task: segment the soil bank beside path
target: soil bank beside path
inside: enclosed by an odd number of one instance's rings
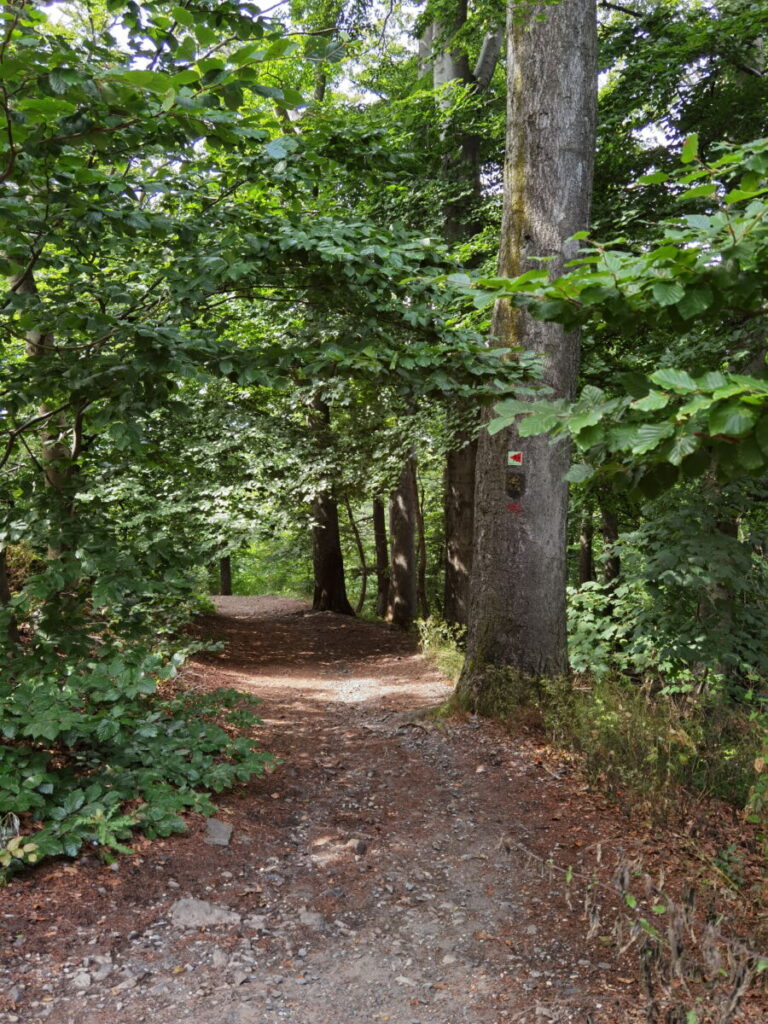
[[[451,687],[418,655],[413,638],[374,624],[326,613],[313,613],[301,602],[267,598],[216,598],[217,612],[203,623],[206,634],[225,641],[223,652],[200,657],[184,671],[186,684],[197,688],[236,687],[263,700],[260,742],[283,761],[275,770],[222,797],[214,823],[193,817],[188,834],[146,844],[108,868],[92,857],[46,865],[2,891],[3,957],[0,972],[1,1024],[174,1024],[191,1019],[198,1024],[503,1024],[632,1024],[645,1018],[635,964],[618,960],[600,934],[588,943],[582,893],[546,862],[592,868],[598,850],[609,860],[621,844],[621,821],[566,772],[545,764],[532,741],[507,737],[497,725],[470,718],[440,723],[418,717],[418,711],[446,700]]]

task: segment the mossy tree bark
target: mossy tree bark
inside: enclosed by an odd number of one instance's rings
[[[568,669],[565,608],[567,485],[563,479],[570,463],[568,444],[551,445],[548,436],[521,438],[514,427],[492,436],[483,431],[478,444],[474,548],[467,663],[459,684],[459,697],[482,710],[487,707],[501,667],[528,678],[563,675]],[[568,238],[588,225],[595,137],[596,75],[596,18],[594,0],[564,0],[556,5],[510,6],[507,26],[508,104],[504,207],[499,265],[501,275],[513,277],[547,259],[553,276],[558,275],[579,247]],[[536,321],[502,301],[493,312],[492,342],[503,347],[523,347],[542,354],[545,382],[556,396],[571,396],[575,389],[579,357],[579,338],[558,325]]]

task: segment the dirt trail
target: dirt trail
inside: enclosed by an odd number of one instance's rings
[[[236,686],[263,699],[263,746],[284,760],[279,769],[222,798],[216,820],[233,827],[227,846],[205,842],[216,826],[194,818],[186,835],[145,845],[108,869],[94,858],[46,866],[2,892],[3,955],[0,988],[0,1021],[59,1024],[169,1024],[193,1018],[198,1024],[361,1024],[461,1024],[582,1022],[586,1024],[628,1024],[643,1017],[635,977],[599,943],[585,941],[586,926],[578,900],[570,907],[564,878],[515,846],[566,865],[593,858],[597,842],[609,849],[621,826],[573,778],[543,762],[532,742],[507,738],[497,726],[470,718],[437,725],[413,713],[445,700],[451,689],[417,653],[412,639],[386,628],[308,609],[297,601],[223,597],[205,629],[227,642],[224,652],[199,659],[185,671],[188,684],[199,687]],[[224,923],[205,923],[211,911],[223,915]]]

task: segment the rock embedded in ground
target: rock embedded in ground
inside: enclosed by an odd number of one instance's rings
[[[225,907],[192,897],[186,897],[174,902],[170,910],[170,918],[175,927],[188,928],[201,928],[222,925],[235,925],[241,923],[241,916]]]
[[[229,845],[233,831],[233,826],[225,822],[215,818],[206,819],[206,831],[205,844],[226,847]]]

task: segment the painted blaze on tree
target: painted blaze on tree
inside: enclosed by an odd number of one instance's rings
[[[493,668],[508,668],[521,675],[533,677],[562,674],[567,670],[565,599],[567,486],[563,479],[570,463],[568,444],[551,445],[547,437],[520,437],[513,426],[493,436],[484,431],[479,442],[475,518],[475,543],[467,659],[458,694],[478,708],[490,707]],[[596,75],[596,18],[593,0],[565,0],[557,5],[510,7],[508,22],[508,104],[504,207],[499,263],[500,275],[514,277],[547,259],[553,275],[561,273],[570,254],[568,239],[588,223],[595,139]],[[559,325],[537,321],[502,300],[493,311],[492,340],[495,345],[533,350],[543,357],[544,381],[558,397],[574,394],[579,358],[578,332],[565,332]]]

